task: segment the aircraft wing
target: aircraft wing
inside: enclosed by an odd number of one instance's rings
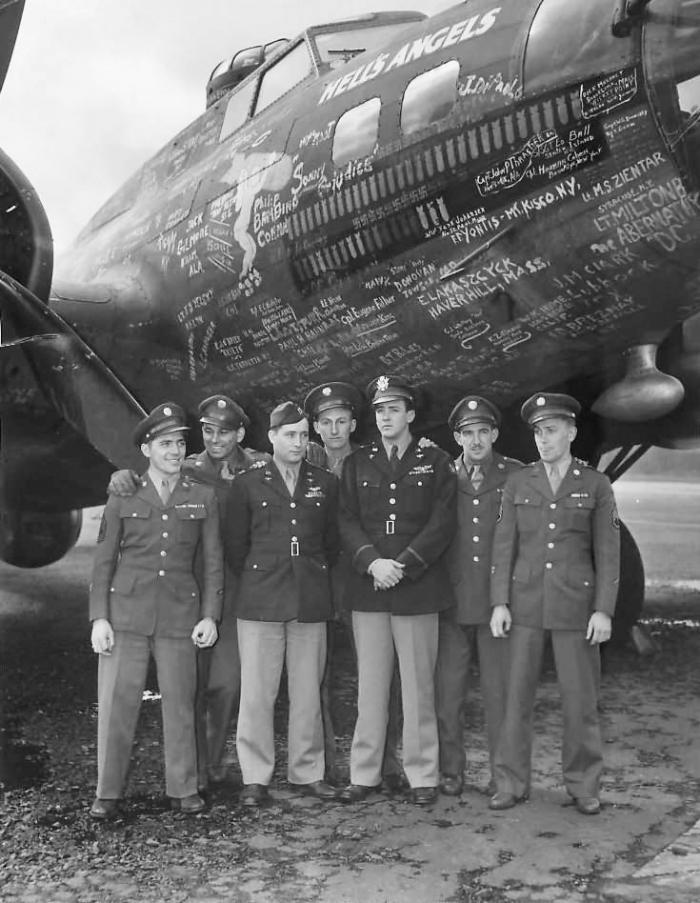
[[[1,90],[8,70],[24,8],[24,0],[0,0],[0,90]]]

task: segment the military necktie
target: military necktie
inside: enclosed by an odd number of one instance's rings
[[[553,494],[555,495],[562,481],[562,477],[559,472],[559,468],[557,464],[550,464],[552,465],[547,465],[548,477]]]
[[[164,505],[168,503],[171,493],[169,485],[167,480],[163,479],[161,482],[161,485],[159,489],[159,494]]]
[[[285,482],[287,486],[289,492],[292,497],[295,491],[296,482],[296,478],[294,472],[291,468],[285,468]]]
[[[389,463],[392,471],[396,471],[398,467],[399,462],[398,449],[398,445],[392,445],[389,459]]]
[[[474,465],[470,468],[470,472],[469,474],[472,485],[475,490],[478,490],[482,483],[484,478],[480,465]]]

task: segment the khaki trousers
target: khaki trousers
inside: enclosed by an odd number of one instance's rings
[[[241,694],[236,745],[244,785],[253,783],[267,785],[271,782],[275,761],[274,734],[274,706],[278,694],[283,665],[286,664],[289,702],[288,729],[288,781],[297,784],[306,784],[323,779],[325,766],[323,726],[321,715],[320,690],[326,659],[326,621],[316,623],[253,621],[238,619],[238,637],[241,665]]]
[[[197,793],[196,753],[194,703],[196,684],[196,663],[195,648],[190,637],[151,637],[115,630],[115,640],[111,655],[98,655],[98,769],[97,798],[116,799],[122,797],[151,654],[155,660],[162,708],[166,786],[167,796],[180,798]]]
[[[376,786],[381,782],[389,709],[390,688],[394,669],[395,653],[398,657],[403,707],[403,768],[411,787],[435,787],[438,782],[438,739],[435,709],[434,677],[438,644],[438,613],[418,615],[393,615],[387,612],[352,612],[353,628],[358,661],[358,714],[350,754],[350,777],[353,784]]]
[[[443,617],[440,621],[438,659],[436,673],[436,702],[440,748],[440,771],[445,776],[462,777],[466,762],[464,739],[464,717],[474,653],[478,652],[480,682],[485,718],[491,773],[493,779],[495,752],[505,711],[508,684],[509,640],[501,638],[494,638],[488,625],[463,625]]]
[[[601,734],[597,706],[600,671],[599,647],[586,642],[584,630],[551,630],[551,635],[555,664],[562,703],[563,723],[562,766],[565,785],[571,797],[598,796],[603,762]],[[521,797],[529,793],[531,780],[531,757],[534,707],[536,691],[540,676],[546,630],[513,625],[510,632],[510,674],[506,710],[496,753],[495,766],[497,789]]]

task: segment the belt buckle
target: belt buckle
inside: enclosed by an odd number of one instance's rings
[[[290,546],[290,553],[292,557],[299,557],[299,541],[291,541]]]
[[[386,520],[386,535],[394,535],[395,531],[395,522],[392,520]]]

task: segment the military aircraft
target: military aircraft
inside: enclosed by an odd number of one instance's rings
[[[201,397],[224,389],[253,415],[253,442],[262,440],[266,413],[280,398],[301,398],[312,385],[335,378],[362,385],[381,372],[400,374],[419,387],[421,428],[439,441],[451,406],[466,392],[485,393],[505,410],[500,448],[528,461],[534,448],[517,414],[523,399],[538,389],[566,389],[586,405],[575,451],[616,478],[653,444],[675,447],[697,444],[700,424],[700,0],[470,0],[429,18],[415,12],[376,13],[310,27],[292,40],[273,40],[240,50],[211,74],[205,111],[150,160],[96,213],[54,269],[51,231],[38,196],[17,166],[0,152],[0,415],[2,424],[0,557],[17,566],[40,566],[61,557],[77,539],[81,508],[103,502],[109,471],[138,462],[130,432],[144,410],[169,397],[193,414]],[[627,627],[637,617],[643,593],[642,561],[626,533],[621,616]],[[7,69],[23,6],[22,0],[0,1],[0,77]]]

